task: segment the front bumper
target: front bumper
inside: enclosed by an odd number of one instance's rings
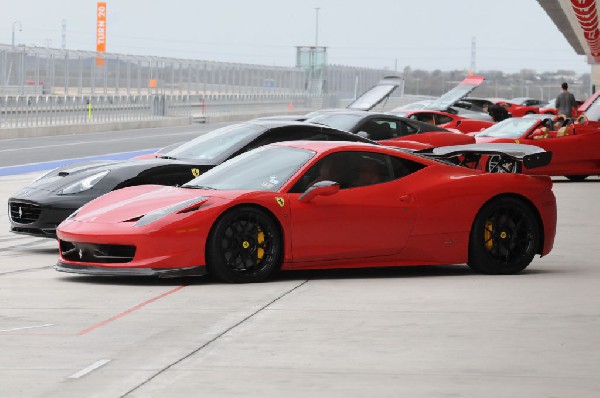
[[[62,272],[79,274],[83,275],[100,276],[152,276],[162,278],[167,278],[189,276],[202,276],[207,274],[206,266],[198,266],[174,269],[172,268],[167,269],[161,268],[142,268],[89,266],[70,264],[59,261],[54,267],[55,270]]]

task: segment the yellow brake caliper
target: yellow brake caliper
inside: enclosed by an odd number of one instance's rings
[[[486,249],[491,250],[493,247],[492,233],[493,229],[493,224],[492,222],[488,220],[485,224],[484,239]]]
[[[257,241],[257,245],[259,246],[257,250],[257,264],[260,263],[264,256],[264,249],[260,246],[264,243],[265,237],[264,232],[258,226]]]

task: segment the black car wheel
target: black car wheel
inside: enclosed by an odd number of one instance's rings
[[[589,175],[567,175],[569,176],[564,176],[571,181],[576,182],[581,182],[585,180],[588,176]]]
[[[502,156],[498,155],[492,155],[488,157],[486,165],[486,171],[490,173],[519,173],[521,170],[521,166],[519,162],[515,159]]]
[[[242,283],[259,282],[265,279],[281,264],[283,248],[281,234],[278,226],[271,216],[258,208],[248,207],[239,207],[225,213],[217,220],[209,236],[207,246],[207,265],[210,272],[221,281],[232,283]]]
[[[488,274],[514,274],[520,272],[528,266],[537,252],[541,241],[540,234],[540,227],[537,218],[532,209],[520,200],[513,198],[500,198],[492,201],[482,207],[474,221],[470,236],[468,265],[476,271]]]

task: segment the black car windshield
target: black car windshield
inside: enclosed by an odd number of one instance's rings
[[[312,123],[320,124],[336,128],[340,130],[349,131],[357,125],[362,118],[362,115],[348,114],[324,114],[322,115],[316,116],[307,120],[307,122]]]
[[[249,124],[235,124],[211,131],[198,137],[193,140],[179,146],[165,154],[168,157],[200,160],[207,161],[215,161],[220,158],[226,158],[257,136],[265,129],[261,127]]]
[[[181,187],[188,188],[227,190],[247,190],[276,191],[298,170],[311,158],[315,155],[313,151],[302,149],[274,145],[260,147],[233,158],[212,169]]]
[[[509,118],[490,127],[477,134],[477,137],[507,138],[512,139],[516,139],[521,137],[540,121],[540,119],[520,118]]]

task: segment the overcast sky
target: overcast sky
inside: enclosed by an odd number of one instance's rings
[[[541,72],[562,69],[589,72],[590,68],[583,57],[575,53],[536,0],[294,0],[150,0],[107,0],[108,15],[107,52],[286,66],[295,65],[295,46],[314,45],[316,38],[316,7],[320,7],[318,44],[328,47],[329,63],[401,70],[406,66],[429,70],[469,69],[471,62],[471,38],[476,36],[476,70],[498,70],[514,72],[524,69],[534,69]],[[0,0],[0,43],[11,44],[13,22],[21,21],[22,31],[16,30],[16,43],[61,48],[61,20],[67,20],[67,49],[95,50],[95,0]]]

